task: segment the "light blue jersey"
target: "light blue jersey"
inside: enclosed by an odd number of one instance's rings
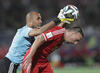
[[[17,64],[22,63],[22,61],[26,52],[30,47],[32,45],[31,40],[30,42],[31,37],[29,37],[28,33],[33,29],[28,27],[29,26],[25,26],[17,30],[17,32],[13,40],[10,48],[9,47],[9,51],[6,56],[6,57],[10,59],[13,63]],[[33,39],[34,39],[34,38],[33,37]]]

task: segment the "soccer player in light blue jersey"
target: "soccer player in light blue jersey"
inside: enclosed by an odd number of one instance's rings
[[[26,52],[30,47],[34,41],[35,40],[34,36],[38,35],[47,30],[55,26],[56,26],[56,24],[60,23],[60,19],[57,18],[45,25],[40,28],[40,24],[42,24],[41,15],[39,13],[31,11],[31,12],[28,13],[26,17],[26,25],[21,28],[17,30],[16,34],[13,39],[12,43],[7,54],[6,55],[0,62],[0,73],[16,73],[17,69],[17,68],[22,61]]]

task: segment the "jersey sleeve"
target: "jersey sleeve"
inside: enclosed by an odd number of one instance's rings
[[[57,39],[58,37],[62,37],[64,34],[65,30],[66,29],[58,26],[55,27],[43,33],[42,34],[43,37],[45,41],[49,41]]]
[[[30,38],[29,33],[32,29],[30,28],[26,28],[28,29],[25,29],[24,33],[24,37],[29,38],[29,36]]]

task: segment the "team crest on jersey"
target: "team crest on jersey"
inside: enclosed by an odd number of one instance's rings
[[[52,33],[50,32],[46,34],[47,38],[49,38],[53,37]]]

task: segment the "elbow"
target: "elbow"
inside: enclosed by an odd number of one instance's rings
[[[43,33],[41,29],[39,29],[38,34],[39,35]]]
[[[42,34],[42,30],[40,29],[36,31],[38,32],[34,35],[36,36]]]

